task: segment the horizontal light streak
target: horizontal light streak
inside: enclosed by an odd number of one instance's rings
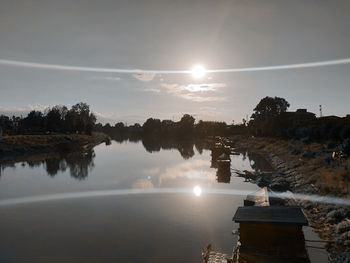
[[[135,69],[126,69],[110,68],[94,67],[72,66],[67,65],[49,64],[21,61],[2,59],[0,59],[0,65],[9,66],[32,68],[36,69],[55,70],[70,71],[89,72],[108,73],[131,74],[192,74],[192,70],[157,70]],[[323,61],[294,64],[290,64],[271,66],[251,67],[239,68],[215,69],[210,69],[206,70],[206,73],[227,73],[244,72],[267,71],[277,70],[296,69],[318,67],[347,64],[350,64],[350,58]]]
[[[112,190],[90,191],[79,192],[63,193],[44,195],[5,199],[0,200],[0,207],[2,206],[21,205],[41,202],[58,201],[70,199],[76,199],[102,197],[116,196],[137,195],[160,194],[193,194],[193,188],[155,188],[151,189],[118,189]],[[273,192],[268,194],[272,196],[276,195],[277,197],[302,201],[306,201],[324,203],[337,205],[350,206],[350,200],[338,197],[314,195],[295,193],[287,192],[279,193]],[[243,196],[253,193],[251,190],[224,189],[202,189],[201,195],[209,194]]]

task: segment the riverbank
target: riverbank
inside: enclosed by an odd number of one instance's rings
[[[58,152],[73,151],[83,149],[91,148],[105,141],[109,137],[103,133],[95,132],[91,135],[71,134],[34,135],[24,135],[4,136],[0,142],[0,163],[18,162],[27,160],[30,156],[37,155],[43,155]]]
[[[261,186],[266,186],[275,191],[290,191],[294,193],[340,197],[350,200],[350,158],[346,158],[341,160],[332,160],[332,153],[337,150],[337,145],[330,143],[325,144],[313,143],[308,144],[298,141],[283,140],[271,138],[260,138],[244,136],[235,136],[230,138],[233,142],[234,146],[237,150],[241,150],[255,152],[262,155],[270,162],[275,171],[263,172],[259,173],[251,180]],[[350,259],[350,208],[346,206],[318,203],[308,201],[288,200],[289,204],[294,205],[301,205],[309,220],[311,225],[323,240],[328,240],[326,247],[329,253],[330,262],[348,262],[346,258]]]

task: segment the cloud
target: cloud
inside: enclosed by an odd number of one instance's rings
[[[44,111],[45,109],[49,108],[49,106],[38,104],[36,105],[29,105],[22,107],[6,107],[0,106],[0,114],[20,116],[18,115],[25,115],[34,110],[40,111]]]
[[[197,96],[193,94],[181,94],[183,95],[179,95],[179,97],[196,102],[207,102],[220,101],[224,101],[227,99],[223,97],[218,97],[210,96],[206,97],[202,96]]]
[[[143,170],[142,173],[148,175],[156,175],[160,173],[160,168],[158,167],[153,167],[155,168],[147,169]]]
[[[94,112],[95,116],[98,118],[98,122],[106,123],[108,122],[115,121],[119,116],[116,114],[107,114],[95,111]]]
[[[161,83],[161,87],[165,88],[167,91],[167,93],[172,94],[179,97],[184,99],[189,100],[196,102],[224,101],[226,99],[225,97],[213,96],[208,96],[207,92],[216,92],[219,88],[223,88],[226,87],[226,83],[214,83],[194,84],[182,85],[174,83],[173,84],[165,83]]]
[[[159,93],[162,91],[160,89],[154,88],[146,88],[142,90],[146,92],[152,92]]]
[[[128,125],[136,123],[143,123],[145,119],[145,116],[141,115],[135,115],[131,114],[125,115],[114,113],[102,113],[97,111],[93,111],[97,118],[97,122],[101,122],[103,124],[109,123],[112,125],[113,125],[118,122],[122,122],[127,124]]]
[[[152,182],[152,181],[145,179],[138,179],[137,181],[133,183],[132,188],[139,189],[153,189],[154,187],[153,183]]]
[[[141,81],[142,81],[146,82],[151,81],[155,78],[156,74],[154,73],[145,73],[141,74],[141,73],[139,74],[133,74],[132,76],[137,79]]]
[[[200,115],[204,117],[204,119],[216,117],[220,115],[222,113],[216,109],[218,108],[213,107],[205,106],[204,107],[200,107],[199,109],[200,111]]]
[[[192,160],[192,161],[181,163],[167,168],[165,172],[160,175],[159,180],[159,186],[164,185],[164,183],[181,178],[185,178],[189,180],[193,180],[193,179],[213,182],[215,179],[215,175],[213,171],[207,170],[208,166],[208,160]]]
[[[180,86],[182,89],[187,90],[191,92],[196,92],[211,91],[215,91],[219,88],[227,87],[225,83],[209,83],[207,84],[189,84],[184,86]]]
[[[118,81],[122,79],[119,77],[113,76],[109,76],[101,77],[103,76],[99,77],[96,76],[91,78],[93,80],[103,80],[114,81]]]

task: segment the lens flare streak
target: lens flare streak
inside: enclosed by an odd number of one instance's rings
[[[201,189],[198,185],[192,189],[188,188],[165,188],[143,189],[120,189],[114,190],[92,191],[54,194],[24,197],[0,200],[0,206],[21,205],[42,202],[57,201],[71,199],[93,198],[98,197],[120,196],[129,195],[165,194],[193,194],[198,195],[205,194],[228,195],[232,195],[245,196],[253,192],[250,190],[222,189]],[[269,193],[271,196],[275,195],[281,198],[294,199],[302,201],[306,201],[324,203],[337,205],[350,206],[350,200],[342,198],[327,196],[311,195],[286,192],[281,193],[277,192]]]
[[[30,68],[52,70],[74,71],[85,72],[111,73],[130,74],[192,74],[195,72],[192,70],[156,70],[134,69],[125,69],[111,68],[93,67],[75,66],[41,63],[31,62],[11,60],[4,59],[0,59],[0,65],[9,66],[13,66]],[[251,67],[241,68],[212,69],[205,70],[204,68],[200,70],[200,74],[205,73],[227,73],[242,72],[265,71],[276,70],[295,69],[317,67],[337,65],[350,64],[350,58],[340,59],[324,61],[302,63],[270,66]]]

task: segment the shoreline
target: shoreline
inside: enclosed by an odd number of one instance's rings
[[[269,138],[255,138],[241,135],[229,137],[237,151],[244,150],[253,152],[261,155],[269,161],[274,170],[273,172],[263,172],[259,173],[251,181],[262,187],[266,186],[272,190],[281,192],[289,190],[294,193],[327,195],[350,199],[349,185],[345,182],[350,174],[348,168],[350,163],[349,158],[342,163],[334,163],[328,164],[327,161],[332,152],[324,145],[317,143],[306,144],[300,142]],[[310,224],[323,240],[327,241],[325,246],[328,253],[330,262],[346,262],[346,259],[350,259],[350,207],[337,205],[297,200],[288,200],[286,205],[298,205],[302,207],[309,220]]]
[[[95,132],[91,135],[71,134],[36,135],[25,135],[5,136],[0,142],[0,164],[9,164],[28,160],[34,156],[45,156],[65,152],[69,152],[87,149],[90,149],[99,144],[105,142],[109,138],[105,133]]]

